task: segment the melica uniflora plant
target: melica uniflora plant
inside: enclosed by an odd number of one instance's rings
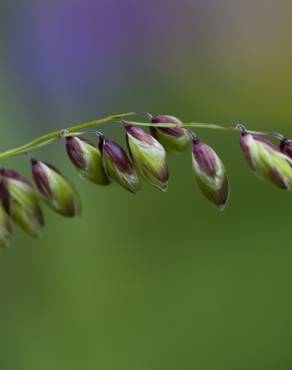
[[[167,191],[169,176],[167,155],[190,150],[195,181],[204,196],[217,207],[223,211],[227,203],[229,195],[229,182],[223,161],[214,149],[200,139],[190,128],[204,128],[240,132],[240,145],[244,156],[248,164],[258,177],[282,189],[290,190],[292,186],[292,142],[279,133],[248,131],[242,123],[232,127],[225,127],[213,124],[185,123],[173,116],[131,112],[113,116],[71,127],[67,129],[50,133],[20,147],[0,153],[0,159],[8,158],[23,154],[28,154],[31,164],[33,183],[12,169],[0,168],[0,246],[5,248],[9,243],[13,224],[32,237],[41,237],[44,224],[42,203],[46,204],[55,212],[66,217],[75,217],[81,213],[81,203],[77,191],[66,177],[51,164],[32,157],[31,152],[61,139],[65,139],[68,157],[82,178],[101,186],[108,186],[115,183],[131,193],[141,190],[143,181],[162,191]],[[88,128],[110,122],[115,122],[123,125],[127,150],[98,131],[84,131]],[[146,117],[148,122],[125,121],[123,117],[136,115]],[[90,141],[84,138],[84,134],[96,133],[95,139]],[[279,140],[278,144],[268,140],[266,136],[271,136]],[[147,132],[139,126],[149,126],[151,132]]]

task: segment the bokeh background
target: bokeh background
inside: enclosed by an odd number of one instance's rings
[[[66,220],[46,209],[46,228],[43,239],[36,241],[16,231],[10,249],[0,252],[0,368],[4,370],[100,369],[105,370],[222,370],[279,370],[292,368],[292,296],[291,195],[257,180],[247,167],[239,150],[238,135],[200,130],[198,134],[219,152],[227,166],[231,183],[231,200],[224,213],[219,212],[202,197],[191,175],[190,152],[169,158],[171,178],[168,192],[164,194],[146,185],[141,193],[133,195],[116,186],[100,188],[80,180],[66,157],[63,141],[38,151],[38,158],[50,161],[65,173],[78,188],[82,197],[84,211],[80,219]],[[221,123],[227,125],[242,122],[255,129],[281,131],[292,138],[292,94],[291,1],[253,0],[152,0],[148,1],[122,0],[30,0],[22,1],[0,0],[0,123],[1,131],[0,150],[12,148],[46,132],[111,114],[135,110],[176,115],[185,121]],[[2,166],[11,166],[30,177],[30,169],[26,157],[4,161]],[[107,135],[123,144],[123,132],[119,126],[103,127]]]

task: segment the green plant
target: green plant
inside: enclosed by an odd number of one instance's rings
[[[167,153],[178,153],[187,149],[192,143],[192,168],[199,187],[206,198],[222,210],[226,205],[229,195],[229,182],[223,162],[215,151],[208,145],[200,140],[191,129],[200,129],[223,130],[230,132],[240,132],[241,136],[240,144],[244,155],[251,169],[261,178],[282,189],[290,190],[292,186],[292,142],[279,133],[251,131],[246,129],[244,125],[238,124],[232,127],[226,127],[214,124],[196,123],[183,123],[176,117],[165,115],[156,115],[140,112],[131,112],[123,114],[113,115],[97,120],[70,127],[64,130],[51,132],[17,148],[0,153],[0,159],[8,158],[28,154],[31,161],[34,185],[14,170],[2,168],[0,172],[1,177],[0,190],[0,246],[7,246],[12,232],[12,223],[16,224],[26,233],[35,237],[40,236],[44,225],[44,219],[41,207],[41,200],[56,212],[67,217],[73,217],[79,214],[81,209],[80,199],[76,191],[67,179],[54,167],[33,157],[31,153],[60,139],[66,139],[66,150],[71,161],[82,177],[98,185],[107,186],[114,181],[133,194],[142,188],[142,180],[163,191],[167,191],[168,179]],[[129,155],[120,145],[108,139],[100,132],[86,129],[113,122],[124,126]],[[82,137],[88,133],[95,133],[98,138],[98,145]],[[148,122],[138,122],[124,119],[132,116],[145,117]],[[267,140],[265,136],[271,136],[279,140],[279,145]],[[150,127],[150,133],[145,132],[141,127]]]

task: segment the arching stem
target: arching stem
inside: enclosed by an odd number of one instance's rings
[[[111,115],[97,120],[87,122],[49,133],[39,137],[28,143],[19,147],[0,153],[0,159],[4,159],[13,157],[30,152],[34,151],[65,137],[74,135],[75,136],[79,136],[84,134],[86,129],[113,122],[121,124],[121,118],[133,116],[142,114],[141,113],[129,112],[115,115]],[[183,123],[181,127],[201,129],[222,130],[232,132],[239,132],[240,130],[238,126],[229,127],[211,123]],[[161,124],[157,123],[128,121],[127,119],[122,122],[130,125],[150,127],[148,126],[159,127],[177,127],[177,125],[172,123],[167,124],[165,123]],[[281,134],[270,132],[252,131],[248,130],[245,132],[263,136],[274,136],[279,138]],[[148,114],[149,118],[152,115]],[[146,117],[148,116],[144,113],[143,113]]]

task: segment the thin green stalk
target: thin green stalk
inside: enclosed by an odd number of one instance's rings
[[[23,146],[15,149],[0,153],[0,158],[3,159],[11,157],[29,153],[36,150],[48,145],[60,139],[61,138],[72,136],[72,133],[65,133],[63,134],[46,140],[33,145],[31,148]],[[86,133],[84,132],[76,132],[75,131],[74,136],[80,136]]]
[[[124,117],[128,117],[138,115],[134,112],[124,113],[115,115],[111,115],[100,119],[87,122],[69,127],[65,129],[54,131],[39,137],[34,140],[29,142],[26,144],[10,150],[0,153],[0,159],[4,159],[13,157],[33,151],[41,148],[67,136],[72,136],[73,132],[77,136],[84,134],[86,129],[102,125],[107,123],[114,122],[121,124],[125,123],[130,125],[150,127],[177,127],[177,124],[164,124],[146,122],[147,123],[124,120],[121,119]],[[237,132],[240,130],[235,127],[228,127],[210,123],[183,123],[181,127],[201,129],[222,130],[232,132]],[[246,131],[249,133],[265,136],[270,135],[276,136],[275,133],[270,133],[258,131]]]
[[[193,128],[219,130],[227,131],[232,132],[241,132],[238,128],[230,126],[222,126],[217,124],[209,123],[184,123],[179,127],[189,128]],[[174,128],[178,125],[169,123],[170,124],[162,123],[164,124],[152,123],[136,122],[132,121],[120,120],[120,122],[131,125],[139,126],[152,127],[157,127]],[[273,135],[274,136],[277,134],[275,133],[258,131],[246,130],[246,132],[251,134],[263,136]]]
[[[87,128],[98,126],[106,123],[111,122],[123,117],[128,117],[136,114],[134,112],[130,112],[121,114],[108,116],[101,119],[96,120],[87,122],[73,126],[69,127],[69,128],[56,131],[49,133],[39,137],[34,140],[29,142],[26,144],[16,148],[9,150],[0,153],[0,159],[4,159],[16,156],[25,153],[29,152],[49,144],[62,138],[66,136],[63,133],[65,129],[68,134],[78,131],[83,130]],[[44,145],[39,146],[42,142]]]

